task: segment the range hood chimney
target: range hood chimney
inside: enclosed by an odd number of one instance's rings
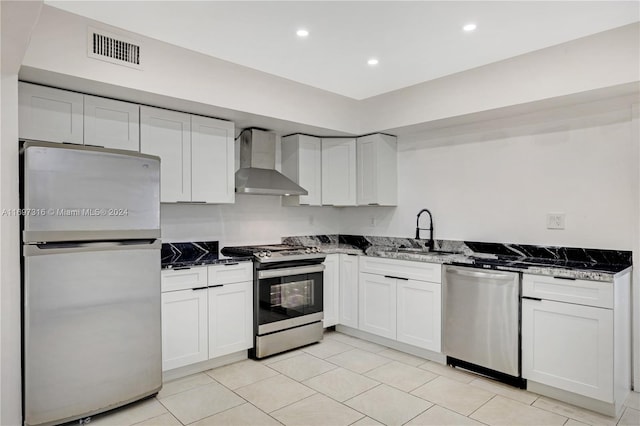
[[[236,193],[241,193],[261,195],[308,195],[307,191],[279,172],[275,170],[275,158],[276,138],[275,133],[255,128],[243,129],[240,135],[240,168],[235,175]]]

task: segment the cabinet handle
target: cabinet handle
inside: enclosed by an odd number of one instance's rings
[[[176,267],[178,268],[173,268],[173,270],[189,270],[192,268],[190,267]]]
[[[369,203],[366,205],[371,206],[378,206],[381,204],[377,203]]]
[[[237,265],[240,263],[238,262],[234,262],[232,263],[225,263],[224,266],[230,266]]]
[[[409,280],[408,278],[400,277],[386,275],[384,276],[385,278],[396,279],[408,281]]]
[[[225,286],[221,284],[219,285],[214,285],[207,287],[210,288],[216,288]]]
[[[358,256],[358,254],[348,253],[346,254],[349,256]]]
[[[186,201],[178,200],[180,201],[176,201],[176,203],[183,204],[205,204],[208,202],[204,201]]]
[[[209,287],[204,286],[206,287],[200,287],[192,288],[192,291],[197,291],[206,289]]]
[[[542,299],[540,298],[531,297],[527,296],[522,296],[522,299],[525,299],[535,301],[542,301]]]
[[[576,279],[577,278],[565,277],[559,276],[555,276],[552,278],[564,280],[568,280],[575,281]]]

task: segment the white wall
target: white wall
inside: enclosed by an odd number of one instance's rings
[[[632,233],[638,219],[635,213],[638,200],[634,173],[636,162],[631,134],[631,108],[626,109],[547,122],[498,128],[486,132],[445,138],[435,143],[443,146],[428,148],[434,140],[406,144],[399,140],[399,195],[397,209],[345,209],[340,220],[340,233],[364,233],[380,235],[410,236],[414,234],[416,214],[422,208],[429,208],[434,216],[436,238],[619,249],[632,250],[637,236]],[[566,213],[566,230],[546,230],[546,215],[549,211]],[[370,217],[376,217],[377,227],[370,226]]]
[[[635,161],[634,180],[636,184],[634,187],[634,193],[636,197],[634,213],[635,221],[635,227],[632,228],[634,241],[633,249],[634,253],[633,262],[635,266],[632,276],[632,293],[633,301],[632,305],[633,321],[632,331],[633,335],[633,368],[634,376],[633,381],[635,390],[640,392],[640,265],[640,160],[640,103],[637,103],[632,106],[632,142],[635,148],[633,157]]]
[[[0,346],[0,425],[20,424],[21,415],[21,396],[20,305],[20,273],[19,222],[18,216],[2,215],[0,219]],[[2,122],[0,140],[0,209],[19,208],[17,181],[18,175],[17,94],[17,75],[2,75],[0,83],[0,114]]]
[[[1,38],[0,59],[1,69],[0,88],[0,209],[13,209],[19,207],[18,190],[18,78],[17,74],[33,28],[42,6],[42,1],[23,2],[1,1],[0,6]],[[10,215],[0,215],[0,425],[17,425],[22,422],[21,391],[20,308],[20,274],[19,217]]]
[[[331,207],[281,207],[281,197],[275,196],[236,194],[236,203],[231,205],[196,205],[162,204],[161,211],[162,242],[179,241],[197,241],[216,240],[220,241],[220,246],[256,244],[279,243],[282,236],[297,235],[332,234],[338,231],[339,210]]]
[[[377,96],[362,101],[362,132],[379,131],[506,107],[515,106],[547,99],[638,82],[640,77],[640,22],[515,57]]]
[[[39,75],[33,70],[41,70],[70,78],[60,80],[62,87],[80,90],[86,86],[74,86],[76,80],[85,80],[81,84],[93,82],[91,93],[112,97],[124,94],[126,100],[138,101],[132,92],[157,94],[180,100],[226,108],[309,125],[349,132],[357,132],[359,125],[356,109],[357,101],[279,77],[181,48],[149,38],[123,31],[49,6],[44,6],[23,62],[21,78],[29,67],[31,75]],[[87,54],[88,26],[129,38],[141,45],[141,70],[89,58]],[[158,105],[171,108],[171,105]]]

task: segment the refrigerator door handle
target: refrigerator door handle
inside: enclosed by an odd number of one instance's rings
[[[161,240],[124,240],[126,241],[103,242],[80,242],[58,243],[36,244],[28,244],[23,246],[23,256],[34,256],[56,254],[85,252],[108,251],[127,249],[131,250],[135,249],[138,250],[142,249],[157,250],[161,248]]]

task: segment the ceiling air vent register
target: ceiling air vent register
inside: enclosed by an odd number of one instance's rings
[[[88,56],[92,58],[101,60],[120,65],[124,65],[132,68],[141,69],[140,58],[141,46],[134,41],[118,35],[95,29],[89,27],[88,36]]]

